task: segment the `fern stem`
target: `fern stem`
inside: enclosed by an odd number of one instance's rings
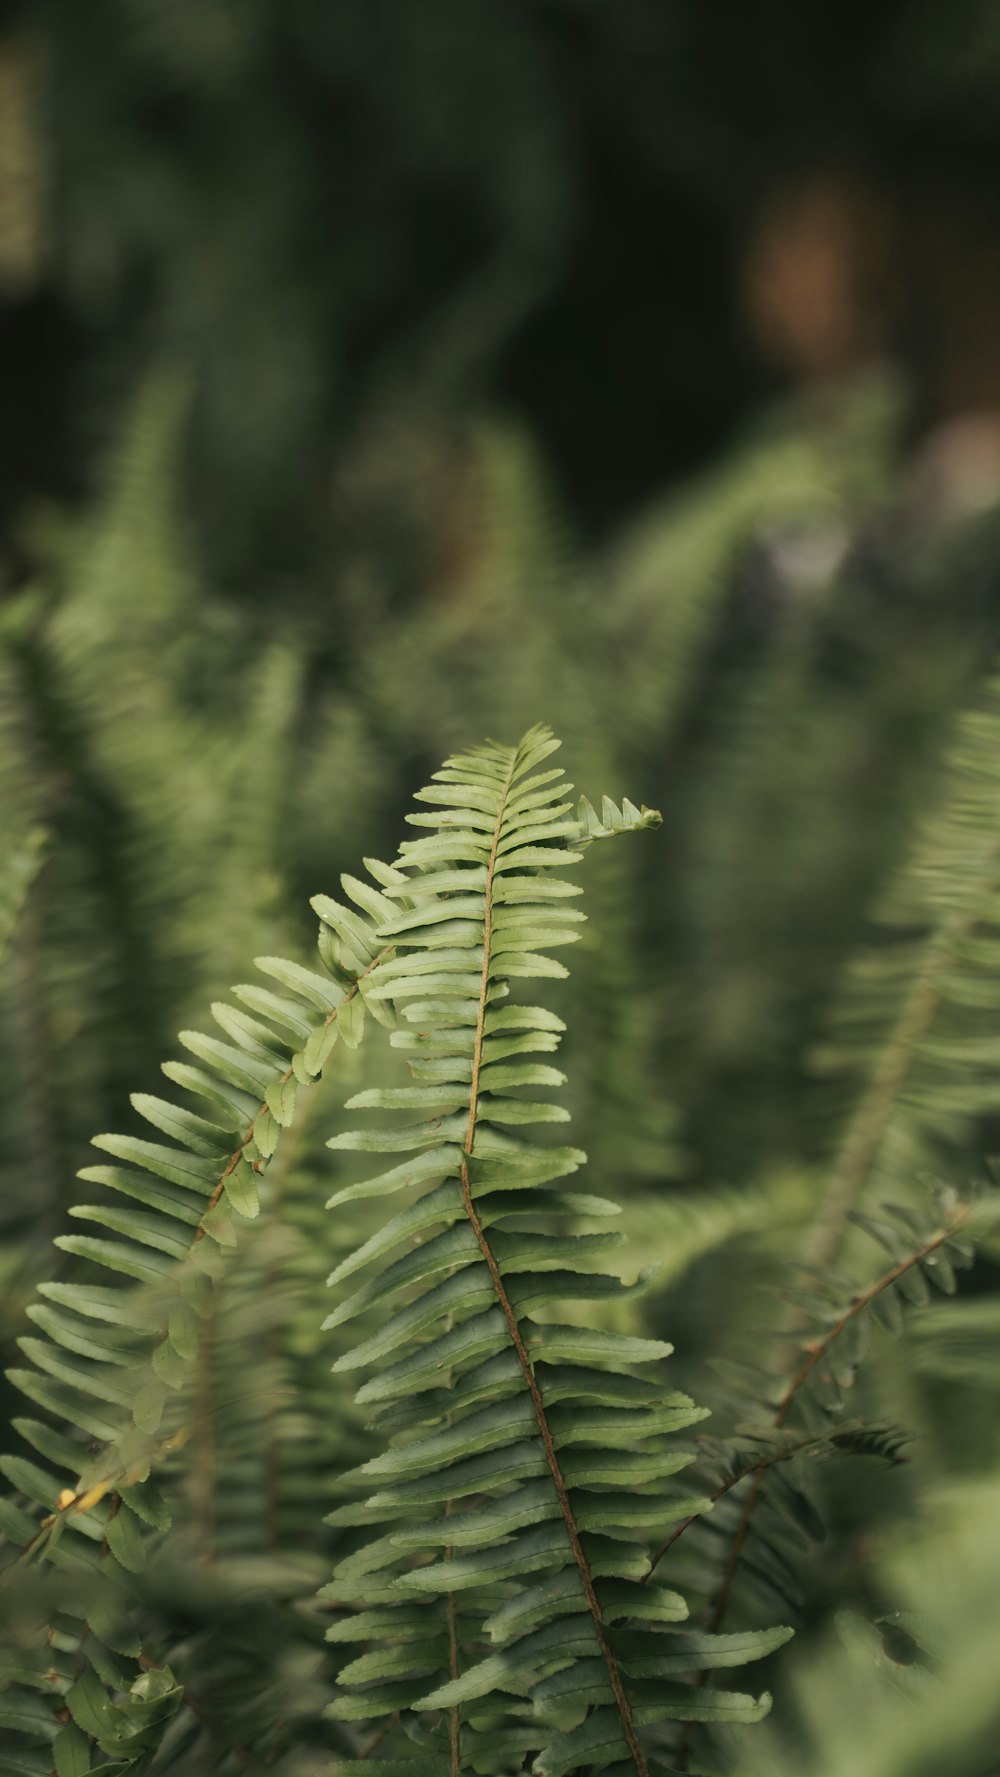
[[[376,1732],[364,1746],[359,1755],[361,1759],[367,1759],[382,1744],[397,1725],[400,1718],[400,1712],[396,1711],[389,1718]]]
[[[947,1227],[937,1231],[916,1251],[885,1273],[865,1291],[854,1298],[850,1306],[821,1340],[808,1346],[806,1358],[786,1388],[774,1420],[776,1429],[783,1424],[798,1392],[812,1371],[849,1324],[883,1292],[949,1240],[967,1220],[968,1210],[960,1209]]]
[[[473,1151],[477,1121],[480,1077],[491,960],[493,886],[505,807],[517,756],[514,752],[501,795],[485,878],[482,970],[474,1040],[469,1110],[460,1175],[464,1207],[485,1263],[529,1393],[539,1433],[602,1658],[605,1663],[624,1735],[639,1777],[649,1777],[648,1768],[615,1655],[610,1647],[593,1581],[540,1392],[514,1309],[472,1198],[469,1163]]]
[[[746,1495],[720,1588],[713,1605],[708,1624],[710,1632],[717,1631],[725,1616],[733,1583],[739,1564],[752,1517],[761,1491],[764,1469],[760,1468],[753,1471],[753,1482]],[[704,1683],[705,1679],[699,1675],[699,1683]]]
[[[447,1613],[449,1648],[449,1670],[452,1681],[459,1677],[459,1659],[456,1612],[454,1593],[449,1593],[447,1597]],[[460,1725],[460,1711],[458,1705],[452,1705],[449,1714],[449,1729],[450,1757],[452,1777],[460,1777],[461,1769]],[[453,1552],[448,1550],[445,1558]]]
[[[712,1505],[725,1496],[750,1475],[763,1472],[817,1445],[818,1439],[808,1437],[799,1443],[775,1453],[762,1463],[749,1463],[721,1483],[708,1497]],[[661,1560],[680,1537],[703,1516],[705,1512],[699,1511],[683,1519],[652,1557],[650,1568],[641,1583],[647,1583]]]
[[[460,1676],[459,1649],[457,1627],[457,1613],[454,1593],[447,1593],[446,1607],[449,1647],[449,1677],[454,1682]],[[452,1705],[449,1715],[449,1732],[451,1777],[461,1777],[460,1706]],[[453,1514],[454,1500],[450,1498],[445,1503],[444,1514],[446,1518]],[[450,1368],[448,1374],[447,1386],[450,1390],[454,1385],[454,1369]],[[450,1546],[445,1549],[445,1559],[450,1560],[455,1552]],[[449,1313],[446,1324],[449,1332],[454,1323],[454,1316]],[[450,1428],[454,1422],[454,1415],[450,1412],[446,1418],[446,1423]]]

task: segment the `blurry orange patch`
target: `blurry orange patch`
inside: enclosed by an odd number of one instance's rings
[[[751,329],[763,353],[793,375],[806,380],[835,378],[849,373],[878,353],[884,336],[890,254],[888,221],[875,196],[834,179],[814,179],[774,196],[766,205],[749,240],[744,263],[744,301]]]
[[[19,294],[33,285],[41,268],[44,244],[43,212],[45,179],[38,111],[38,72],[36,55],[29,44],[12,38],[0,41],[0,290]]]

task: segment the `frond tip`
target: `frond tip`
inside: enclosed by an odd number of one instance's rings
[[[580,848],[594,841],[618,836],[627,832],[658,828],[664,822],[661,812],[644,804],[638,808],[626,797],[618,808],[608,796],[603,797],[600,817],[587,797],[580,796],[577,811],[577,825],[579,830],[573,842]]]

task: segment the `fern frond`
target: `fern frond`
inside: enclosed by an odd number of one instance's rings
[[[71,1280],[43,1284],[29,1313],[37,1331],[19,1341],[29,1365],[9,1377],[44,1418],[21,1418],[16,1428],[35,1455],[0,1457],[0,1467],[14,1495],[0,1506],[0,1526],[11,1553],[5,1577],[15,1579],[26,1558],[46,1558],[71,1575],[86,1574],[94,1584],[80,1620],[60,1630],[67,1666],[50,1689],[49,1712],[66,1706],[79,1730],[94,1737],[105,1752],[125,1758],[129,1739],[168,1693],[176,1707],[179,1692],[164,1670],[127,1670],[116,1665],[102,1625],[115,1614],[107,1594],[146,1566],[146,1543],[169,1527],[170,1511],[149,1475],[186,1443],[192,1430],[188,1396],[203,1323],[243,1222],[258,1215],[261,1179],[295,1115],[297,1095],[322,1073],[338,1040],[356,1048],[363,1032],[367,979],[393,946],[379,945],[365,908],[340,910],[321,933],[317,963],[313,968],[271,957],[259,959],[259,981],[233,990],[237,1001],[212,1008],[220,1036],[195,1031],[181,1034],[193,1062],[167,1062],[163,1071],[186,1095],[180,1102],[145,1094],[134,1095],[134,1108],[161,1141],[132,1135],[100,1135],[95,1142],[114,1162],[85,1168],[81,1176],[105,1191],[72,1213],[98,1232],[60,1236],[57,1245],[84,1264]]]
[[[579,831],[574,841],[579,847],[595,840],[617,836],[625,832],[659,827],[662,823],[662,814],[657,810],[648,808],[644,803],[639,809],[626,797],[619,809],[608,796],[602,799],[602,807],[600,816],[586,797],[581,797],[578,805],[577,820]]]
[[[874,1177],[893,1191],[926,1155],[927,1143],[939,1150],[967,1138],[970,1125],[996,1108],[999,1046],[993,1027],[998,995],[994,983],[1000,961],[1000,682],[993,678],[976,707],[960,715],[937,810],[926,823],[911,857],[890,887],[879,910],[877,938],[854,960],[846,989],[836,1007],[829,1038],[816,1056],[824,1071],[864,1081],[837,1148],[823,1208],[807,1255],[818,1271],[831,1262],[842,1238],[845,1220]]]
[[[795,1337],[798,1352],[790,1373],[759,1377],[759,1421],[742,1427],[729,1445],[708,1445],[706,1472],[717,1476],[709,1497],[727,1504],[704,1523],[704,1542],[717,1578],[708,1606],[707,1627],[718,1633],[727,1615],[738,1577],[757,1608],[798,1610],[797,1560],[788,1545],[821,1541],[825,1534],[823,1516],[813,1496],[811,1473],[818,1460],[836,1454],[874,1457],[891,1463],[900,1461],[905,1438],[893,1428],[836,1423],[876,1322],[894,1334],[902,1330],[904,1305],[928,1301],[933,1287],[949,1296],[955,1289],[954,1267],[973,1262],[972,1233],[995,1213],[988,1195],[973,1195],[964,1201],[946,1187],[933,1192],[932,1214],[919,1220],[910,1209],[886,1204],[879,1219],[858,1215],[855,1219],[890,1262],[876,1277],[844,1297],[842,1280],[830,1280],[828,1288],[800,1292],[809,1312]],[[694,1516],[663,1544],[657,1562],[695,1522]],[[738,1509],[728,1496],[744,1482],[748,1483]],[[741,1376],[743,1419],[750,1377]],[[757,1522],[762,1507],[767,1521]]]
[[[361,1092],[351,1107],[423,1115],[423,1120],[338,1134],[332,1148],[410,1156],[331,1201],[426,1188],[336,1271],[336,1281],[365,1269],[365,1281],[327,1317],[331,1327],[376,1310],[375,1328],[336,1361],[337,1371],[375,1367],[357,1396],[394,1441],[347,1480],[368,1485],[368,1497],[335,1513],[334,1523],[394,1526],[344,1557],[323,1597],[341,1611],[330,1636],[372,1645],[344,1668],[333,1714],[342,1721],[390,1722],[391,1751],[425,1745],[427,1772],[520,1768],[526,1752],[538,1777],[557,1777],[577,1767],[649,1772],[642,1727],[702,1710],[753,1721],[768,1705],[738,1693],[714,1693],[708,1702],[663,1678],[735,1661],[736,1649],[672,1628],[684,1607],[675,1595],[644,1585],[649,1561],[637,1538],[708,1505],[662,1486],[693,1459],[662,1439],[703,1416],[690,1400],[634,1372],[671,1349],[661,1343],[571,1327],[549,1317],[560,1302],[622,1294],[618,1276],[595,1269],[616,1235],[560,1232],[581,1205],[560,1183],[584,1161],[578,1149],[540,1144],[520,1131],[566,1120],[561,1106],[537,1095],[563,1083],[549,1062],[562,1027],[546,1008],[509,1002],[511,980],[557,978],[566,972],[547,952],[577,938],[579,922],[564,875],[589,839],[655,823],[651,811],[584,805],[574,821],[560,770],[539,770],[558,743],[536,728],[515,749],[489,745],[449,760],[418,798],[436,811],[408,817],[431,834],[403,845],[387,898],[407,903],[377,927],[378,940],[397,948],[370,976],[369,1001],[394,1000],[404,1025],[391,1039],[407,1055],[416,1085]],[[764,1651],[751,1637],[742,1657]]]

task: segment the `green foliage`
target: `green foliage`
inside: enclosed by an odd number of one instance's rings
[[[566,1081],[551,1060],[565,1026],[546,1005],[511,997],[511,983],[565,978],[551,951],[580,941],[583,922],[570,872],[594,842],[659,824],[658,813],[630,802],[572,805],[548,729],[533,728],[515,748],[488,744],[448,759],[423,791],[397,859],[342,878],[344,900],[314,896],[320,940],[310,965],[264,956],[256,978],[212,1009],[218,1034],[181,1033],[190,1059],[163,1066],[182,1099],[135,1093],[132,1106],[154,1135],[99,1135],[94,1144],[111,1157],[81,1174],[104,1192],[72,1213],[100,1232],[57,1237],[75,1265],[70,1281],[42,1282],[13,1381],[33,1409],[13,1420],[22,1448],[3,1459],[7,1616],[2,1720],[11,1771],[168,1772],[207,1755],[306,1775],[323,1751],[339,1773],[399,1769],[405,1776],[688,1770],[692,1735],[706,1735],[729,1770],[733,1730],[760,1721],[771,1701],[713,1676],[779,1653],[803,1609],[801,1555],[827,1535],[821,1479],[834,1457],[903,1461],[906,1439],[891,1426],[837,1417],[878,1324],[894,1335],[935,1286],[947,1295],[995,1218],[991,1199],[937,1190],[929,1218],[903,1204],[849,1213],[884,1259],[875,1275],[804,1276],[786,1296],[792,1356],[767,1373],[744,1363],[729,1379],[733,1434],[674,1441],[706,1413],[656,1372],[669,1343],[596,1322],[649,1287],[603,1267],[621,1244],[615,1203],[566,1185],[586,1156],[540,1137],[568,1113],[548,1095]],[[347,1107],[391,1116],[329,1138],[336,1154],[388,1155],[389,1165],[339,1184],[327,1206],[342,1231],[323,1331],[336,1342],[332,1384],[303,1310],[319,1300],[321,1247],[311,1169],[303,1192],[287,1148],[334,1058],[350,1065],[371,1024],[385,1027],[411,1083],[363,1086]],[[312,1429],[356,1372],[362,1460],[353,1467]],[[295,1603],[322,1567],[313,1512],[335,1469],[334,1574],[311,1606]],[[693,1597],[707,1600],[704,1628],[665,1576],[683,1536]],[[707,1238],[726,1240],[742,1225],[720,1199]],[[322,1706],[331,1656],[337,1668],[333,1700]],[[247,1586],[257,1601],[249,1624],[240,1617]],[[181,1572],[188,1625],[175,1621]],[[249,1390],[244,1353],[257,1345]]]
[[[816,1056],[827,1072],[863,1082],[836,1157],[817,1258],[834,1249],[843,1217],[872,1180],[895,1180],[929,1163],[953,1163],[956,1150],[997,1108],[996,1068],[1000,1053],[994,1032],[995,974],[1000,957],[1000,841],[997,818],[1000,795],[1000,687],[994,677],[982,689],[971,708],[962,713],[946,753],[936,804],[902,869],[879,904],[874,938],[852,964],[831,1021],[830,1038]]]
[[[700,1477],[717,1510],[700,1526],[691,1517],[665,1544],[660,1557],[693,1524],[706,1563],[709,1621],[718,1629],[734,1604],[750,1621],[777,1608],[799,1621],[803,1606],[800,1550],[826,1538],[823,1505],[816,1488],[818,1465],[837,1455],[863,1456],[894,1464],[905,1459],[906,1437],[892,1427],[837,1421],[878,1327],[894,1338],[902,1335],[906,1308],[928,1303],[935,1289],[950,1297],[956,1290],[956,1270],[971,1265],[974,1255],[971,1230],[990,1226],[996,1212],[989,1192],[963,1203],[949,1190],[939,1191],[922,1217],[899,1205],[883,1205],[880,1216],[854,1215],[883,1259],[879,1273],[864,1282],[841,1273],[826,1278],[804,1267],[800,1287],[782,1291],[791,1311],[779,1358],[768,1372],[746,1360],[727,1375],[730,1420],[736,1423],[735,1434],[723,1442],[703,1441]]]
[[[555,743],[536,729],[515,749],[489,747],[451,759],[417,799],[437,808],[408,818],[433,834],[403,845],[394,876],[383,875],[386,903],[377,936],[398,948],[369,978],[369,1001],[394,1001],[409,1026],[393,1033],[417,1085],[359,1093],[349,1107],[424,1113],[425,1121],[339,1134],[334,1147],[413,1156],[344,1193],[382,1197],[421,1181],[432,1187],[337,1268],[334,1283],[365,1268],[368,1278],[327,1317],[331,1327],[376,1310],[376,1328],[337,1360],[338,1371],[378,1366],[357,1395],[402,1442],[364,1464],[355,1479],[377,1491],[334,1514],[335,1524],[391,1522],[392,1528],[342,1559],[323,1597],[359,1612],[334,1624],[334,1640],[377,1641],[344,1669],[333,1715],[346,1721],[403,1717],[389,1737],[437,1751],[436,1771],[516,1769],[516,1749],[531,1749],[533,1770],[554,1777],[581,1764],[648,1769],[638,1727],[688,1713],[692,1702],[672,1676],[735,1660],[734,1649],[649,1622],[658,1589],[642,1589],[648,1562],[628,1533],[650,1531],[707,1503],[652,1486],[687,1467],[692,1454],[663,1444],[664,1436],[703,1417],[687,1397],[633,1371],[670,1348],[608,1332],[589,1334],[548,1316],[567,1300],[615,1298],[624,1288],[614,1275],[592,1269],[620,1237],[559,1231],[576,1210],[602,1211],[558,1186],[584,1159],[576,1148],[542,1145],[518,1132],[565,1119],[564,1109],[531,1093],[564,1082],[551,1064],[521,1058],[554,1051],[561,1024],[541,1006],[508,1002],[510,981],[566,973],[546,952],[580,937],[572,885],[562,873],[591,840],[652,823],[649,812],[605,802],[600,820],[585,799],[574,822],[561,771],[539,770]],[[712,1707],[736,1719],[755,1720],[764,1705],[739,1693],[713,1694]],[[750,1640],[741,1657],[766,1650]]]
[[[29,830],[20,843],[16,843],[4,862],[3,877],[0,883],[0,958],[8,950],[18,921],[26,903],[34,879],[42,863],[48,835],[44,828],[36,826]]]
[[[793,1745],[784,1746],[765,1732],[747,1743],[743,1769],[754,1777],[845,1777],[862,1770],[866,1777],[886,1777],[901,1771],[924,1777],[945,1769],[970,1777],[990,1777],[997,1768],[997,1694],[993,1681],[998,1651],[995,1597],[999,1569],[996,1476],[935,1491],[917,1524],[889,1539],[880,1556],[883,1584],[895,1607],[872,1624],[847,1611],[839,1615],[827,1634],[790,1665],[800,1729]]]
[[[530,1695],[539,1724],[514,1732],[540,1773],[566,1771],[583,1756],[598,1770],[624,1757],[646,1771],[638,1725],[689,1713],[684,1696],[650,1681],[710,1663],[715,1649],[704,1637],[665,1648],[645,1622],[659,1594],[639,1590],[648,1562],[630,1536],[691,1511],[692,1499],[650,1495],[649,1484],[682,1468],[691,1456],[662,1449],[663,1435],[702,1416],[687,1397],[635,1378],[631,1367],[670,1350],[653,1342],[535,1322],[547,1303],[622,1293],[617,1276],[587,1269],[616,1236],[558,1233],[560,1219],[614,1207],[548,1187],[578,1167],[583,1154],[510,1136],[507,1128],[564,1120],[566,1112],[517,1090],[562,1083],[553,1066],[513,1058],[554,1049],[562,1023],[540,1006],[506,1005],[510,978],[566,975],[546,950],[579,937],[573,886],[552,869],[575,863],[592,842],[659,823],[655,811],[582,799],[573,817],[560,770],[537,771],[557,743],[536,729],[514,750],[489,746],[449,762],[420,797],[441,811],[408,817],[433,832],[405,845],[396,866],[368,862],[371,885],[344,877],[350,907],[321,895],[318,967],[261,958],[265,982],[235,989],[240,1004],[212,1008],[223,1037],[181,1033],[195,1061],[164,1064],[189,1103],[135,1094],[134,1109],[173,1145],[134,1136],[98,1136],[95,1145],[126,1165],[86,1167],[83,1177],[117,1195],[73,1211],[108,1233],[59,1236],[58,1246],[95,1269],[99,1281],[43,1284],[31,1316],[43,1335],[20,1340],[31,1366],[10,1378],[47,1419],[18,1419],[17,1430],[46,1466],[14,1454],[1,1463],[16,1496],[4,1513],[16,1592],[26,1558],[44,1558],[85,1583],[81,1605],[60,1606],[55,1715],[33,1706],[31,1665],[13,1670],[5,1726],[33,1742],[52,1740],[57,1764],[90,1759],[89,1742],[123,1768],[139,1765],[186,1695],[170,1671],[116,1636],[112,1591],[146,1569],[146,1542],[170,1528],[170,1511],[150,1476],[206,1421],[202,1401],[190,1426],[190,1372],[204,1367],[217,1293],[242,1220],[256,1218],[269,1164],[297,1105],[338,1044],[356,1049],[369,1011],[406,1051],[417,1086],[362,1091],[353,1105],[430,1112],[429,1121],[334,1138],[332,1146],[412,1155],[376,1178],[345,1187],[332,1205],[434,1183],[336,1269],[336,1282],[374,1262],[379,1268],[326,1319],[329,1328],[429,1278],[432,1285],[335,1364],[338,1371],[391,1356],[358,1399],[377,1398],[379,1426],[426,1432],[364,1466],[389,1486],[362,1509],[405,1524],[342,1561],[333,1588],[381,1605],[392,1577],[418,1605],[416,1666],[395,1648],[350,1662],[342,1679],[366,1682],[331,1706],[332,1717],[349,1721],[438,1707],[448,1716],[447,1769],[479,1765],[509,1759],[512,1728],[496,1726],[494,1692]],[[503,1651],[501,1681],[487,1656],[465,1671],[458,1649],[482,1645],[484,1609]],[[764,1705],[728,1692],[710,1706],[737,1719],[756,1719]],[[384,1259],[412,1233],[441,1229],[385,1268]],[[442,1597],[450,1658],[435,1670]],[[411,1558],[444,1545],[444,1556],[430,1567]],[[471,1629],[454,1596],[472,1591]],[[368,1638],[366,1612],[347,1629]],[[683,1608],[667,1594],[667,1620]]]
[[[159,381],[140,405],[103,509],[63,536],[47,521],[45,576],[3,612],[0,774],[10,821],[13,918],[0,1009],[5,1152],[2,1332],[30,1402],[9,1397],[0,1769],[216,1773],[449,1768],[453,1713],[469,1769],[623,1768],[629,1743],[523,1373],[461,1194],[488,900],[492,938],[478,1078],[469,1192],[524,1339],[622,1686],[648,1768],[743,1773],[759,1755],[738,1722],[770,1691],[775,1768],[807,1744],[780,1624],[802,1623],[806,1648],[838,1620],[856,1651],[910,1595],[879,1552],[893,1516],[918,1527],[924,1502],[957,1472],[992,1475],[1000,1456],[983,1392],[993,1381],[995,1236],[967,1181],[995,1141],[993,1049],[995,694],[977,685],[941,785],[912,770],[913,806],[941,805],[899,870],[903,772],[884,791],[895,812],[877,865],[857,836],[857,905],[893,863],[860,961],[842,968],[850,920],[830,934],[828,901],[807,891],[861,821],[831,761],[849,728],[862,766],[875,719],[864,697],[835,693],[816,660],[839,593],[798,604],[733,683],[711,656],[731,590],[726,564],[783,524],[781,452],[756,507],[752,451],[725,476],[725,499],[691,497],[586,576],[516,429],[485,427],[475,436],[476,548],[442,595],[396,606],[370,563],[345,585],[344,659],[331,664],[298,622],[249,629],[197,581],[167,495],[183,386]],[[666,807],[667,833],[640,848],[587,843],[652,820],[631,802],[566,805],[557,776],[540,786],[529,855],[485,884],[506,748],[458,756],[418,803],[418,839],[391,853],[404,781],[482,726],[508,733],[548,704],[588,782],[633,783]],[[774,1056],[769,990],[779,936],[790,955],[827,945]],[[939,714],[954,692],[956,655],[943,647],[918,696],[885,654],[886,704]],[[903,1016],[956,917],[970,922],[939,971],[932,1014],[916,1034]],[[562,1098],[594,1184],[561,1172],[511,1179],[525,1153],[570,1169]],[[803,1049],[825,1033],[840,1050],[841,1078],[805,1074]],[[317,895],[318,949],[295,916],[296,898],[341,878],[338,900]],[[952,1278],[942,1259],[974,1234],[985,1262]],[[198,1026],[157,1085],[162,1032]],[[852,1133],[876,1091],[880,1116],[859,1168]],[[574,895],[568,851],[586,850],[589,924]],[[348,1093],[365,1126],[351,1139],[333,1109]],[[727,1670],[752,1654],[768,1662],[749,1685]],[[926,1168],[954,1180],[927,1210]],[[689,1392],[715,1414],[681,1429]],[[782,1119],[756,1115],[759,1078]],[[895,1657],[875,1666],[904,1695]],[[574,939],[570,979],[553,959]]]
[[[908,1450],[897,1431],[861,1423],[838,1428],[836,1419],[876,1336],[898,1337],[915,1309],[916,1362],[927,1374],[955,1379],[978,1374],[961,1329],[983,1315],[971,1302],[943,1315],[926,1308],[935,1290],[954,1296],[957,1270],[973,1261],[973,1231],[988,1242],[994,1217],[990,1193],[933,1184],[929,1210],[920,1168],[976,1153],[994,1097],[991,973],[995,962],[996,748],[1000,733],[993,683],[960,718],[942,763],[936,805],[875,911],[874,936],[848,968],[830,1020],[833,1035],[817,1056],[826,1071],[848,1075],[855,1099],[840,1127],[812,1221],[799,1237],[794,1287],[783,1284],[784,1323],[752,1356],[722,1365],[723,1387],[712,1400],[731,1436],[705,1442],[701,1481],[717,1505],[710,1518],[693,1523],[687,1549],[690,1583],[702,1595],[705,1620],[718,1630],[731,1612],[751,1623],[777,1609],[798,1623],[809,1604],[802,1577],[810,1543],[825,1537],[829,1487],[824,1463],[843,1452],[896,1462]],[[690,1735],[678,1742],[686,1757]]]
[[[258,1216],[269,1164],[294,1116],[297,1095],[310,1089],[339,1043],[356,1048],[365,1022],[359,978],[371,970],[378,951],[368,948],[369,921],[353,917],[348,945],[327,930],[314,969],[268,956],[259,960],[260,981],[235,990],[240,1003],[212,1008],[222,1036],[186,1031],[181,1040],[194,1061],[167,1062],[163,1071],[186,1095],[180,1104],[148,1094],[133,1095],[135,1110],[164,1142],[136,1136],[99,1135],[94,1144],[119,1163],[84,1168],[83,1178],[111,1195],[73,1208],[74,1218],[96,1225],[99,1234],[63,1234],[56,1244],[86,1264],[72,1282],[43,1283],[29,1314],[40,1333],[19,1340],[31,1368],[11,1371],[10,1378],[45,1419],[18,1418],[14,1427],[43,1463],[17,1455],[0,1459],[5,1478],[25,1502],[5,1509],[4,1534],[19,1551],[14,1574],[27,1558],[52,1560],[74,1580],[86,1576],[78,1609],[60,1599],[56,1693],[78,1730],[124,1769],[147,1752],[183,1695],[166,1666],[143,1659],[132,1633],[120,1644],[113,1625],[121,1610],[107,1595],[147,1567],[147,1543],[169,1529],[172,1514],[150,1475],[192,1435],[190,1396],[216,1309],[213,1299],[238,1241],[237,1225]],[[51,1739],[59,1717],[31,1710],[31,1670],[9,1691],[10,1725]]]

